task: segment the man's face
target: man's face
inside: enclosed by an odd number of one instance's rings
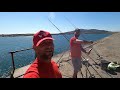
[[[36,52],[39,58],[41,58],[45,60],[50,60],[52,58],[54,51],[54,47],[53,40],[44,40],[44,42],[43,40],[37,48],[36,47]]]
[[[78,37],[80,36],[80,32],[78,30],[76,33],[75,31],[75,36]]]

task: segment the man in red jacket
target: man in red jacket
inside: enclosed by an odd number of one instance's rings
[[[49,32],[41,30],[42,31],[40,31],[35,34],[34,33],[33,40],[33,49],[34,49],[37,56],[35,60],[28,69],[24,75],[23,78],[62,78],[62,76],[56,63],[52,60],[51,61],[54,51],[54,45],[52,36]]]

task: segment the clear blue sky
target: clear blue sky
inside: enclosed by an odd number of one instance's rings
[[[62,32],[70,31],[74,30],[74,27],[64,18],[67,17],[76,27],[84,29],[96,29],[112,31],[120,31],[120,12],[0,12],[0,34],[16,34],[31,33],[35,33],[40,30],[46,30],[52,33],[59,33],[59,31],[48,21],[48,17]]]

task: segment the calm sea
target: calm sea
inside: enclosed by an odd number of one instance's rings
[[[33,47],[32,46],[32,36],[21,36],[19,37],[0,37],[0,77],[3,78],[4,78],[9,75],[11,70],[12,70],[12,65],[11,56],[9,52],[12,51],[24,49]],[[29,50],[20,52],[14,54],[15,66],[17,68],[27,65],[34,61],[34,59],[35,55],[33,50]],[[55,48],[54,55],[58,54],[64,51],[68,50],[69,46],[69,43],[67,39],[62,35],[53,35],[54,41]],[[110,35],[111,34],[84,34],[82,35],[86,38],[84,38],[80,36],[79,39],[86,40],[91,40],[95,41],[101,39]],[[72,35],[67,35],[65,36],[69,39],[74,35],[70,34]]]

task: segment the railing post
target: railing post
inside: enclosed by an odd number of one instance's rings
[[[11,77],[9,78],[14,78],[13,74],[14,74],[15,69],[14,58],[14,52],[10,52],[11,54],[12,59],[12,63],[13,69],[11,73]]]
[[[34,49],[32,48],[27,48],[29,49],[25,49],[14,51],[8,52],[11,54],[12,60],[12,64],[13,70],[12,70],[10,78],[14,78],[13,74],[14,75],[15,68],[14,57],[14,53],[24,51]],[[36,58],[36,55],[35,56]]]

